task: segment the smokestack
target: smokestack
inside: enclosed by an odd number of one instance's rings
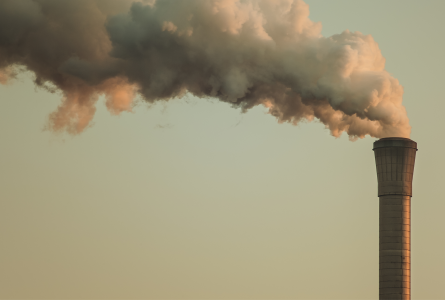
[[[383,138],[373,143],[376,162],[378,183],[379,211],[379,299],[396,299],[411,300],[411,233],[411,210],[412,182],[415,158],[417,149],[417,143],[407,138],[390,137],[392,138]]]

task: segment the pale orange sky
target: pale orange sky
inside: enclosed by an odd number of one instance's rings
[[[150,106],[140,102],[131,112],[112,117],[107,111],[105,98],[100,100],[92,126],[79,136],[57,135],[43,130],[48,116],[60,104],[60,96],[34,87],[31,74],[26,73],[10,84],[0,86],[0,128],[1,146],[0,167],[0,299],[365,299],[378,299],[378,209],[377,184],[371,138],[350,142],[345,135],[335,140],[321,123],[279,124],[259,106],[243,115],[225,103],[188,97]],[[411,136],[418,144],[412,203],[412,299],[445,299],[445,292],[442,287],[445,260],[443,256],[445,220],[442,216],[445,206],[440,188],[445,166],[442,115],[445,108],[442,79],[445,60],[443,1],[307,1],[310,8],[310,18],[323,24],[323,35],[329,36],[347,29],[373,35],[386,59],[386,68],[405,87],[404,101],[413,130]]]

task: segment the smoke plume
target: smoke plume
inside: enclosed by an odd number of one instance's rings
[[[402,101],[403,90],[399,82],[384,69],[385,61],[377,44],[370,35],[348,31],[329,37],[321,36],[321,24],[310,21],[308,5],[300,0],[194,0],[188,1],[166,0],[149,1],[95,0],[62,1],[56,0],[1,0],[0,5],[0,83],[4,83],[14,75],[14,70],[25,68],[35,74],[35,83],[40,87],[63,92],[62,104],[49,117],[49,127],[55,131],[66,131],[73,134],[81,133],[90,123],[94,115],[96,102],[100,95],[105,95],[107,107],[112,114],[131,111],[133,98],[138,95],[148,102],[171,99],[189,93],[202,98],[214,97],[244,111],[262,104],[281,122],[297,123],[303,120],[319,119],[335,137],[345,131],[352,139],[365,136],[382,137],[394,136],[409,137],[411,128]]]

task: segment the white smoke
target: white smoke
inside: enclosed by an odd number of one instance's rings
[[[409,137],[410,126],[402,100],[403,90],[398,81],[384,70],[385,60],[372,36],[348,31],[326,38],[321,35],[321,24],[310,21],[308,7],[302,0],[165,0],[137,2],[114,0],[89,0],[69,1],[47,0],[1,0],[0,5],[0,69],[6,70],[15,65],[24,66],[36,75],[36,84],[43,86],[49,81],[64,93],[64,99],[58,110],[50,115],[50,127],[56,131],[65,130],[76,135],[87,127],[94,115],[98,95],[105,94],[108,108],[113,114],[131,110],[133,98],[139,93],[148,103],[181,96],[188,92],[199,97],[215,97],[245,111],[257,105],[264,105],[278,121],[296,124],[300,121],[318,119],[337,137],[344,131],[353,139],[366,136],[381,137],[396,136]],[[0,82],[5,82],[8,72],[0,73]]]

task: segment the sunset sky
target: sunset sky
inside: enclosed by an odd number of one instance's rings
[[[336,139],[319,120],[301,122],[296,126],[278,122],[264,106],[256,106],[245,113],[215,98],[198,98],[189,93],[182,97],[148,104],[139,95],[131,112],[110,115],[104,96],[97,101],[95,117],[80,134],[49,131],[48,116],[61,105],[62,92],[52,93],[35,85],[33,72],[23,72],[0,87],[0,250],[0,299],[378,299],[378,204],[376,171],[372,145],[376,138],[371,137],[350,141],[346,132]],[[386,60],[385,69],[404,86],[403,102],[412,128],[410,138],[418,143],[412,198],[412,299],[444,299],[445,196],[440,192],[445,166],[444,116],[445,22],[445,1],[378,0],[372,1],[339,0],[333,1],[305,0],[309,7],[311,20],[322,24],[322,35],[326,37],[348,30],[372,35]]]

